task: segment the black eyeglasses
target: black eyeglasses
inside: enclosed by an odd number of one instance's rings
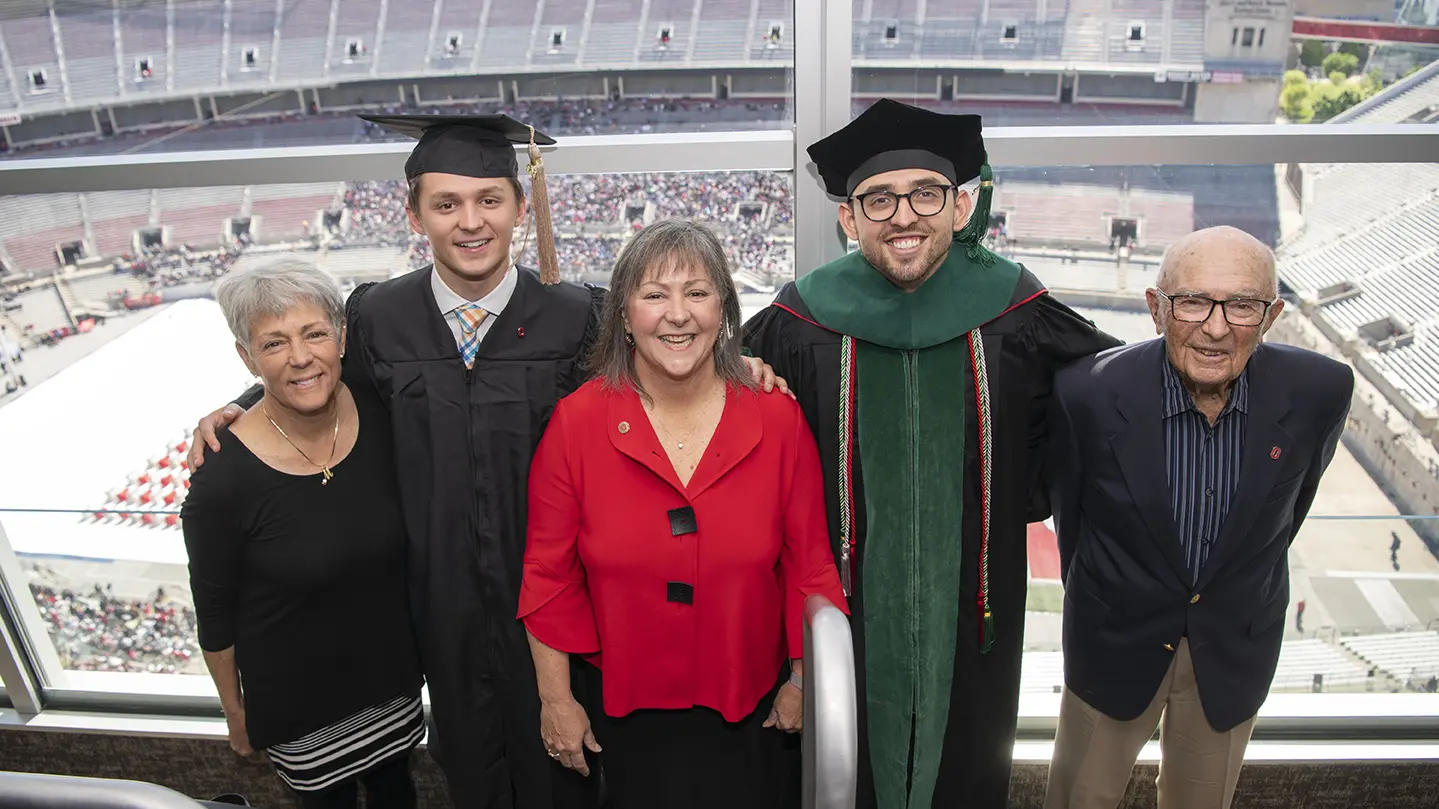
[[[1269,309],[1276,302],[1259,299],[1231,299],[1221,301],[1203,296],[1189,295],[1171,295],[1155,289],[1155,292],[1170,302],[1172,314],[1175,319],[1183,322],[1200,323],[1207,321],[1211,316],[1215,306],[1222,306],[1226,320],[1230,325],[1253,326],[1261,325]]]
[[[890,191],[877,191],[856,195],[849,198],[860,203],[860,207],[866,217],[875,222],[887,222],[898,212],[900,200],[908,200],[911,208],[917,216],[928,217],[936,215],[943,210],[947,202],[948,192],[957,186],[945,185],[925,185],[903,195]]]

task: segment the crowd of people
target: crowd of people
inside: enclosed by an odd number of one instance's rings
[[[115,597],[112,586],[104,588],[97,585],[88,593],[31,583],[31,591],[63,665],[72,670],[170,674],[201,673],[196,638],[196,617],[193,609],[165,595],[162,588],[148,598],[138,599]]]
[[[793,229],[793,202],[787,177],[772,172],[712,172],[704,173],[559,175],[548,180],[559,265],[568,278],[577,280],[594,273],[609,272],[625,237],[643,226],[646,218],[695,218],[717,230],[735,269],[767,276],[790,271],[786,238]],[[348,226],[336,237],[342,244],[406,246],[411,250],[410,266],[425,266],[433,259],[425,238],[411,231],[404,211],[405,184],[399,181],[366,181],[347,184],[343,203],[348,214]],[[536,261],[532,242],[520,261],[533,266]]]

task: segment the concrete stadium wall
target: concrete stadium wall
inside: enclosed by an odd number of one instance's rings
[[[661,72],[642,72],[624,73],[619,76],[619,83],[625,96],[663,97],[714,97],[717,73],[713,71],[665,71]],[[734,74],[735,79],[744,74]]]
[[[1277,115],[1281,83],[1277,80],[1247,81],[1241,84],[1216,84],[1210,83],[1198,85],[1195,103],[1195,121],[1201,123],[1272,123]]]
[[[515,79],[513,83],[516,98],[534,100],[589,98],[607,98],[608,86],[605,75],[600,74],[579,73],[575,74],[536,76]],[[677,77],[674,83],[678,85],[686,85],[702,78],[704,92],[712,92],[710,76],[694,77]]]
[[[1122,100],[1129,103],[1146,103],[1175,106],[1182,106],[1185,102],[1188,84],[1178,82],[1156,82],[1152,75],[1114,74],[1082,74],[1075,77],[1074,95],[1075,101],[1093,101],[1100,100],[1111,101]]]
[[[730,96],[735,98],[752,97],[762,97],[769,98],[785,96],[789,91],[789,80],[784,70],[760,70],[758,71],[730,71],[728,75],[730,87]]]
[[[246,94],[212,98],[212,111],[218,116],[226,115],[245,116],[268,115],[303,112],[305,107],[303,96],[299,91],[285,91],[280,93]]]
[[[984,71],[961,71],[954,76],[954,95],[956,99],[976,98],[1058,101],[1060,97],[1061,73],[1019,73]]]
[[[191,123],[200,119],[201,115],[194,98],[123,107],[112,107],[111,111],[118,130],[140,129],[156,126]]]
[[[94,135],[100,133],[94,114],[90,111],[73,111],[23,121],[19,123],[5,128],[6,136],[9,143],[18,144],[36,141],[45,141],[80,135]]]
[[[402,83],[398,81],[379,81],[377,82],[360,82],[344,84],[331,88],[321,88],[316,90],[319,106],[323,109],[341,109],[377,105],[390,105],[402,103],[404,99]]]
[[[503,99],[505,82],[502,78],[490,76],[468,76],[408,82],[405,86],[409,88],[413,99],[420,104],[446,102],[456,100],[491,101]]]
[[[941,97],[943,85],[949,80],[941,70],[867,70],[855,71],[852,82],[852,95],[858,98],[875,98],[888,97],[902,99],[906,98],[937,99]]]

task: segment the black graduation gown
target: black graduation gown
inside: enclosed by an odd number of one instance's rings
[[[1026,524],[1049,517],[1040,461],[1045,433],[1045,410],[1054,372],[1067,362],[1120,343],[1044,292],[1041,283],[1027,270],[1022,273],[1008,311],[981,328],[991,392],[993,428],[993,480],[989,574],[995,641],[988,654],[980,654],[980,618],[976,604],[980,531],[978,440],[965,441],[964,535],[955,672],[940,770],[932,802],[934,809],[1002,807],[1006,804],[1017,712],[1027,584]],[[774,304],[751,318],[743,329],[746,349],[764,359],[794,390],[818,443],[824,473],[831,542],[839,565],[839,416],[841,335],[816,325],[792,282],[781,289]],[[857,439],[854,468],[856,555],[850,607],[857,666],[860,743],[859,809],[874,809],[876,802],[867,744],[863,574],[866,523]],[[966,375],[965,424],[973,426],[978,420],[972,376]]]
[[[523,626],[516,619],[526,533],[527,483],[531,458],[558,400],[574,391],[585,379],[584,356],[595,337],[603,291],[569,284],[542,285],[535,271],[520,267],[515,294],[484,338],[472,371],[465,368],[453,335],[437,309],[428,268],[355,290],[348,307],[349,335],[344,377],[349,385],[372,385],[389,407],[392,419],[402,504],[410,541],[411,609],[432,704],[430,751],[444,769],[454,805],[466,809],[560,809],[596,805],[597,777],[585,779],[548,758],[539,733],[539,703],[534,669]]]

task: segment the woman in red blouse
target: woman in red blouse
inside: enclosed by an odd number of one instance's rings
[[[802,623],[804,598],[816,592],[845,607],[828,539],[821,470],[815,442],[797,404],[786,396],[756,392],[740,357],[738,298],[722,247],[712,232],[693,222],[669,220],[646,227],[625,247],[616,264],[592,362],[598,377],[560,402],[538,448],[530,476],[528,538],[519,613],[528,631],[542,698],[541,733],[550,753],[566,766],[588,774],[585,751],[604,751],[603,764],[614,807],[783,807],[799,756],[792,736],[802,728]],[[570,654],[584,657],[588,713],[572,696]]]

